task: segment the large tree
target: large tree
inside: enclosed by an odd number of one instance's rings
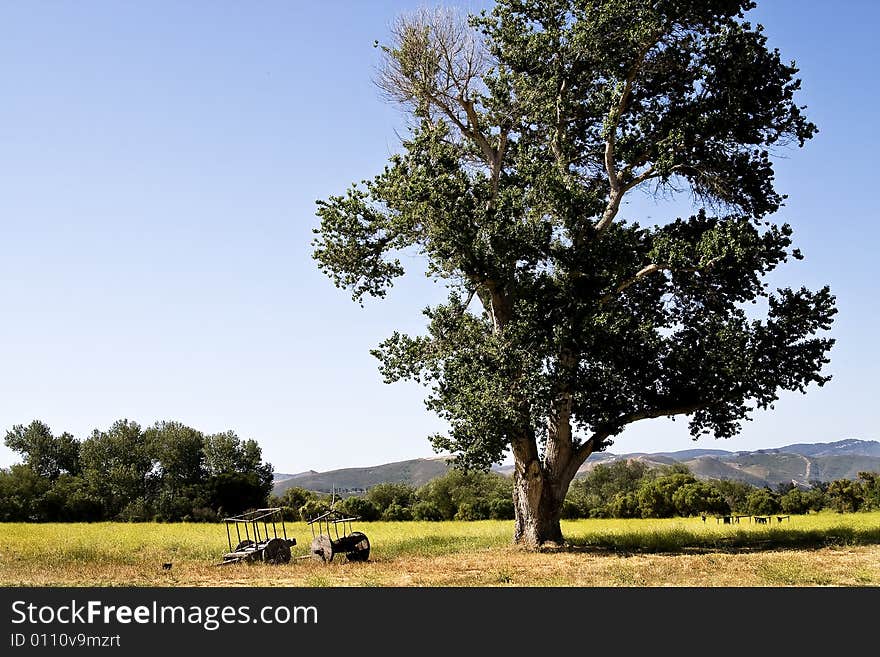
[[[829,380],[822,372],[832,341],[820,333],[830,328],[835,309],[830,290],[770,290],[764,276],[790,258],[800,259],[789,225],[769,222],[785,199],[775,188],[772,155],[784,147],[801,146],[817,132],[796,102],[797,68],[768,47],[762,28],[745,20],[754,3],[744,0],[499,0],[492,10],[465,21],[449,10],[421,11],[396,21],[377,81],[389,98],[410,108],[410,132],[381,174],[319,203],[314,258],[338,286],[350,289],[355,300],[382,296],[404,270],[398,254],[410,248],[426,258],[429,274],[450,286],[448,302],[428,309],[425,335],[394,334],[375,350],[386,382],[412,378],[431,388],[426,404],[449,423],[449,433],[431,437],[435,449],[453,452],[461,466],[485,468],[511,450],[515,460],[516,541],[531,546],[562,540],[559,522],[564,496],[575,473],[591,453],[605,449],[628,424],[650,418],[686,415],[692,435],[734,436],[753,410],[769,408],[781,390],[801,391]],[[625,197],[638,191],[666,195],[687,194],[693,201],[693,215],[642,226],[622,208]]]
[[[104,518],[115,518],[128,510],[133,510],[132,516],[138,517],[142,507],[146,505],[152,495],[151,484],[151,474],[153,466],[146,437],[139,423],[126,419],[115,421],[107,431],[95,429],[89,437],[82,442],[80,452],[82,474],[93,496],[102,501]]]
[[[5,442],[6,446],[22,455],[25,463],[38,476],[53,480],[58,478],[62,473],[79,474],[79,444],[72,435],[66,432],[57,437],[53,435],[49,426],[38,420],[34,420],[28,426],[16,425],[6,433]]]

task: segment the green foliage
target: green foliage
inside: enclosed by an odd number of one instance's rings
[[[864,501],[862,488],[859,482],[844,480],[837,480],[830,483],[826,491],[826,498],[830,507],[840,513],[856,511],[861,507]]]
[[[337,502],[334,508],[339,511],[350,517],[357,517],[366,521],[370,521],[379,519],[380,513],[376,506],[368,499],[357,497],[348,497]]]
[[[354,512],[367,520],[379,518],[383,520],[425,520],[429,521],[450,520],[512,519],[514,515],[511,478],[494,473],[452,470],[446,474],[436,478],[417,490],[406,484],[396,483],[380,484],[369,489],[364,497],[350,497],[336,504],[337,509],[364,509],[362,513]]]
[[[787,514],[802,514],[807,513],[810,509],[809,500],[800,489],[794,487],[782,494],[779,498],[780,507],[781,511]]]
[[[325,498],[311,498],[304,503],[299,509],[300,517],[302,521],[309,521],[325,513],[330,510],[330,501]]]
[[[86,521],[97,521],[103,519],[103,509],[102,500],[98,497],[81,476],[61,474],[52,484],[40,501],[34,502],[42,510],[41,519],[71,522]]]
[[[129,521],[199,519],[216,519],[219,511],[233,513],[265,505],[272,483],[272,466],[261,462],[261,450],[254,440],[242,441],[231,432],[205,438],[201,432],[177,422],[159,422],[144,431],[136,422],[121,419],[105,431],[96,429],[81,443],[66,432],[56,437],[45,423],[36,420],[26,427],[17,425],[7,432],[5,444],[22,455],[24,463],[0,472],[0,520],[89,521],[116,519]]]
[[[488,501],[489,518],[497,520],[509,520],[514,519],[515,515],[514,503],[510,497],[494,497]]]
[[[285,490],[281,496],[271,495],[268,502],[270,507],[281,507],[284,520],[301,520],[300,509],[309,501],[323,497],[312,491],[295,486]]]
[[[715,480],[712,485],[717,489],[728,506],[733,513],[744,514],[748,511],[748,495],[755,488],[744,482],[733,480]]]
[[[880,510],[880,474],[869,472],[859,472],[858,475],[862,490],[862,509],[867,511],[876,510]]]
[[[153,468],[153,463],[149,453],[146,437],[139,424],[128,420],[118,420],[106,431],[95,429],[89,437],[81,443],[80,458],[84,480],[103,502],[103,516],[109,518],[117,518],[132,504],[149,496],[150,481],[149,476]]]
[[[607,505],[608,515],[615,518],[637,518],[641,516],[641,511],[638,497],[635,492],[617,492]]]
[[[151,520],[153,515],[152,506],[147,498],[142,497],[129,501],[115,517],[119,520],[127,522],[145,522]]]
[[[153,505],[156,519],[165,520],[179,519],[191,514],[192,510],[209,502],[203,491],[203,480],[205,476],[204,437],[202,433],[178,422],[159,422],[144,432],[147,453],[154,465],[151,475],[155,492]]]
[[[465,520],[469,521],[478,520],[484,520],[489,518],[489,510],[488,505],[481,501],[476,503],[468,502],[464,502],[459,505],[458,510],[453,520]]]
[[[679,486],[672,495],[672,499],[677,515],[684,517],[709,514],[720,515],[730,513],[730,507],[717,489],[713,486],[704,482],[695,482]]]
[[[0,470],[0,521],[35,521],[42,520],[41,513],[42,499],[50,487],[50,481],[33,471],[27,464],[16,464],[7,469]]]
[[[445,475],[438,477],[419,489],[418,496],[419,500],[431,503],[443,520],[487,518],[506,519],[512,518],[513,511],[511,479],[498,474],[475,471],[464,472],[459,470],[451,470]]]
[[[297,514],[300,507],[309,500],[317,497],[316,493],[305,489],[301,487],[294,486],[285,490],[281,496],[270,496],[270,505],[276,507],[287,507],[297,510]]]
[[[198,483],[205,473],[205,439],[201,432],[178,422],[159,422],[144,432],[148,454],[155,464],[158,475],[170,490]]]
[[[687,485],[692,485],[697,483],[695,478],[689,474],[676,473],[646,480],[640,485],[636,495],[641,516],[645,518],[661,518],[674,516],[678,512],[674,497],[678,490]]]
[[[232,431],[207,436],[204,440],[204,448],[205,468],[208,474],[213,476],[234,473],[254,473],[263,484],[268,484],[271,488],[273,469],[271,464],[262,462],[261,449],[254,439],[242,440]]]
[[[756,489],[750,492],[747,498],[747,505],[748,513],[755,515],[770,515],[780,512],[780,502],[778,496],[768,489],[761,489]]]
[[[443,520],[443,516],[440,510],[435,503],[423,500],[416,503],[413,507],[412,512],[414,520],[423,521],[439,521]]]
[[[808,506],[808,510],[817,512],[824,508],[826,504],[825,492],[823,487],[814,486],[814,487],[804,492],[803,495],[804,500]]]
[[[583,517],[583,512],[581,507],[569,495],[564,499],[560,518],[569,520]]]
[[[405,521],[413,519],[413,515],[411,510],[408,506],[404,506],[396,501],[387,506],[381,514],[381,519],[385,521]]]
[[[649,473],[649,467],[639,460],[620,460],[607,464],[598,464],[582,478],[572,482],[566,499],[579,510],[577,517],[621,517],[609,506],[617,496],[634,494],[642,481]]]
[[[372,503],[380,515],[384,516],[387,509],[393,505],[400,508],[408,508],[412,505],[416,498],[416,490],[408,484],[402,483],[383,483],[372,487],[366,492],[366,499]]]
[[[71,434],[65,432],[56,437],[45,423],[35,419],[29,426],[16,425],[6,434],[4,442],[7,447],[22,455],[25,464],[38,476],[54,479],[64,473],[75,475],[79,473],[79,445]]]

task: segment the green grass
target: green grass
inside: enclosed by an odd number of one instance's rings
[[[832,579],[823,573],[814,572],[795,560],[786,560],[776,563],[763,564],[758,570],[758,574],[770,584],[789,586],[809,585],[814,586],[825,586],[832,583]]]
[[[825,513],[805,516],[795,516],[780,523],[772,516],[772,524],[758,525],[743,519],[739,524],[723,525],[710,518],[704,523],[699,519],[607,520],[576,521],[565,528],[568,541],[575,546],[622,551],[653,552],[673,552],[695,548],[716,550],[743,549],[811,548],[838,545],[857,545],[880,544],[880,512],[852,514]]]
[[[650,519],[599,519],[563,521],[563,532],[572,547],[618,551],[669,552],[698,548],[716,550],[880,544],[880,512],[848,514],[825,513],[792,517],[790,521],[765,525],[753,524],[744,519],[740,524],[723,525],[710,518],[704,523],[698,518]],[[213,562],[228,548],[223,524],[187,523],[7,523],[0,525],[0,558],[3,562],[36,560],[49,567],[86,563],[135,564],[148,560],[162,561],[185,560]],[[382,522],[360,523],[354,528],[364,531],[370,537],[373,558],[429,557],[504,546],[511,543],[513,524],[509,521],[452,522]],[[307,554],[312,532],[305,523],[287,523],[287,533],[299,541],[293,550],[294,556]]]
[[[594,575],[610,585],[631,586],[653,585],[659,581],[688,581],[688,566],[683,562],[664,576],[662,559],[681,559],[673,555],[700,555],[699,567],[706,573],[701,583],[732,567],[718,555],[768,555],[750,563],[747,577],[764,585],[820,585],[843,582],[848,585],[874,585],[878,582],[880,545],[880,512],[851,514],[824,513],[793,517],[787,522],[756,526],[744,519],[739,525],[717,524],[714,519],[605,520],[601,519],[565,521],[562,528],[570,547],[564,560],[560,554],[534,558],[511,549],[512,521],[451,522],[389,522],[355,523],[355,528],[368,534],[372,547],[370,564],[347,564],[343,558],[324,568],[310,560],[295,560],[282,572],[271,566],[213,568],[228,548],[224,524],[91,523],[61,524],[0,523],[0,585],[112,584],[171,585],[273,584],[280,574],[289,583],[308,586],[360,585],[375,586],[401,581],[401,573],[410,573],[405,584],[458,583],[462,585],[506,586],[541,581],[554,585],[593,576],[576,564],[596,564],[600,554],[613,557]],[[833,549],[843,552],[855,546],[871,546],[870,552],[829,574],[809,552]],[[292,556],[307,556],[312,535],[306,523],[287,523],[287,533],[298,540]],[[629,559],[627,555],[650,555],[652,565]],[[172,572],[160,569],[165,561],[175,564]]]

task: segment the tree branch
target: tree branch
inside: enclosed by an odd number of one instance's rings
[[[624,82],[620,97],[609,113],[604,156],[604,164],[609,181],[610,191],[609,201],[601,219],[596,226],[596,232],[601,233],[614,219],[618,211],[623,194],[631,187],[624,188],[621,184],[617,169],[615,153],[617,131],[621,118],[628,106],[634,82],[644,64],[647,54],[656,43],[661,35],[657,35],[646,44],[639,53]]]
[[[626,280],[615,288],[615,290],[603,296],[599,302],[601,306],[607,303],[615,296],[637,282],[640,279],[653,273],[667,270],[667,268],[654,264],[650,264],[640,270],[633,276]]]
[[[667,271],[672,272],[672,271],[695,272],[705,271],[709,269],[722,259],[722,256],[718,256],[708,261],[706,264],[698,267],[682,268],[676,268],[654,264],[650,264],[644,267],[631,277],[616,287],[613,291],[606,294],[599,299],[599,304],[603,305],[609,302],[618,294],[648,275],[658,272]]]
[[[621,417],[611,425],[607,425],[598,429],[590,438],[580,445],[574,453],[572,460],[572,466],[577,468],[600,446],[602,442],[613,434],[616,427],[624,426],[641,420],[678,415],[689,415],[706,406],[710,403],[706,401],[690,404],[686,404],[658,409],[638,411]]]
[[[629,182],[622,186],[622,191],[624,193],[646,181],[659,175],[652,165],[641,174]]]
[[[486,137],[479,128],[479,119],[473,102],[461,96],[458,100],[465,112],[470,126],[470,131],[465,130],[465,134],[470,137],[483,153],[488,165],[494,171],[496,167],[496,161],[498,158],[498,153],[491,145]]]
[[[555,134],[551,144],[551,148],[557,161],[557,167],[562,175],[565,176],[568,170],[568,165],[563,156],[563,118],[562,114],[563,106],[563,100],[567,85],[567,79],[563,78],[558,93],[556,103],[556,117]]]

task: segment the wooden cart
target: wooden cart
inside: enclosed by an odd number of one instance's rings
[[[223,555],[223,562],[217,565],[225,565],[244,561],[249,562],[261,561],[266,563],[277,564],[289,563],[291,556],[291,547],[296,544],[295,538],[288,538],[281,508],[266,508],[251,511],[224,519],[227,533],[229,551]],[[232,539],[233,528],[236,538]],[[278,531],[280,523],[281,537]]]
[[[370,553],[370,542],[366,535],[359,531],[352,531],[351,523],[360,517],[346,517],[341,513],[335,510],[331,510],[308,521],[312,531],[313,539],[311,545],[311,555],[325,562],[330,562],[336,554],[344,554],[349,561],[367,561]]]

